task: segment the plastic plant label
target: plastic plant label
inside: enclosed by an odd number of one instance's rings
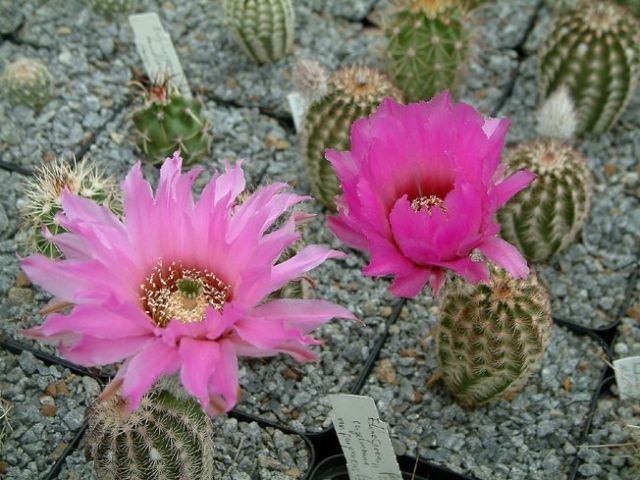
[[[618,386],[620,399],[633,399],[637,400],[640,399],[640,356],[634,356],[615,360],[613,362],[616,380]]]
[[[304,96],[297,92],[293,92],[289,94],[288,93],[287,98],[294,123],[295,128],[297,132],[300,132],[303,118],[307,106],[307,102]]]
[[[156,12],[129,15],[129,22],[133,30],[135,43],[147,73],[152,82],[168,80],[169,84],[177,88],[185,98],[191,99],[192,95],[185,75],[170,36],[164,29]]]
[[[386,423],[381,421],[373,399],[365,396],[340,394],[329,396],[333,409],[333,423],[337,433],[339,441],[347,461],[347,467],[350,480],[402,480],[402,475],[394,452]]]

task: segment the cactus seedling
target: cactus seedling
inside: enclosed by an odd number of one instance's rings
[[[429,99],[442,90],[456,88],[468,56],[468,39],[463,22],[465,8],[449,0],[402,0],[386,32],[388,43],[386,50],[387,64],[387,72],[404,95],[405,100],[411,102]]]
[[[640,50],[638,46],[640,23],[629,14],[624,7],[608,2],[594,2],[589,0],[581,2],[574,8],[560,11],[540,51],[538,82],[540,97],[545,99],[562,87],[567,88],[575,105],[577,116],[577,134],[600,133],[610,128],[619,118],[629,102],[640,79]]]
[[[210,149],[211,138],[208,132],[210,126],[202,114],[202,103],[195,99],[191,100],[181,95],[178,90],[166,81],[162,83],[157,83],[145,90],[145,103],[143,107],[133,114],[133,122],[138,133],[138,146],[149,163],[157,164],[173,154],[176,150],[180,150],[184,167],[200,162]]]
[[[209,480],[213,478],[214,464],[214,434],[211,420],[194,399],[175,396],[165,390],[156,389],[144,397],[138,409],[130,413],[123,399],[118,395],[97,404],[88,414],[87,440],[98,478],[102,480],[123,480],[146,479],[168,480],[179,479]]]
[[[503,270],[492,267],[490,283],[474,285],[457,278],[450,280],[441,299],[440,320],[437,336],[437,355],[441,377],[451,394],[463,405],[473,406],[504,398],[510,399],[519,392],[541,360],[550,338],[552,327],[549,298],[547,292],[539,283],[534,273],[524,280],[517,280]]]
[[[303,122],[302,145],[307,173],[312,190],[317,198],[330,209],[335,209],[334,197],[341,193],[339,182],[330,163],[324,157],[325,149],[350,150],[350,130],[353,122],[372,113],[385,97],[400,98],[401,94],[383,75],[367,67],[353,67],[341,70],[332,76],[327,83],[325,94],[311,103],[306,112]]]
[[[38,60],[22,58],[13,62],[6,66],[0,78],[0,90],[2,90],[4,95],[11,103],[25,105],[37,110],[41,109],[51,98],[53,94],[53,79],[46,66]]]
[[[226,20],[234,32],[240,46],[256,63],[269,63],[277,61],[290,53],[293,47],[295,23],[295,18],[292,0],[224,0],[223,4]]]
[[[115,198],[115,183],[112,179],[100,175],[93,163],[86,161],[72,165],[62,160],[57,160],[49,164],[43,165],[31,180],[25,184],[26,204],[22,211],[22,215],[24,222],[23,229],[28,232],[28,243],[27,248],[29,252],[36,251],[50,258],[58,258],[62,256],[62,252],[51,241],[48,237],[65,232],[56,217],[62,209],[61,200],[62,194],[65,190],[96,202],[119,212],[119,203]],[[47,236],[43,236],[42,231],[43,226],[46,230]]]

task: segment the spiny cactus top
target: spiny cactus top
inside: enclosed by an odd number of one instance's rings
[[[574,8],[559,13],[540,51],[538,84],[542,100],[563,86],[567,87],[576,107],[578,124],[577,134],[603,132],[612,126],[624,111],[640,79],[640,23],[622,7],[613,3],[587,0],[580,3]]]
[[[317,199],[335,211],[334,197],[340,193],[339,183],[331,166],[324,156],[325,148],[333,148],[347,151],[350,147],[350,130],[353,122],[372,113],[385,97],[401,98],[400,92],[381,74],[367,67],[352,67],[341,70],[332,76],[327,83],[325,95],[311,103],[305,115],[303,126],[302,142],[306,169],[311,187]]]
[[[386,50],[387,64],[386,71],[403,94],[406,101],[428,100],[443,89],[453,89],[457,86],[467,58],[468,41],[463,22],[464,9],[451,0],[402,0],[386,31],[388,42]]]
[[[266,63],[275,62],[291,52],[293,47],[295,23],[295,16],[292,0],[224,0],[223,3],[226,19],[230,26],[234,30],[237,40],[244,51],[257,63]]]
[[[111,209],[119,210],[119,201],[115,198],[116,185],[113,180],[98,173],[95,164],[87,160],[72,165],[61,159],[48,164],[44,164],[24,186],[26,203],[21,213],[24,221],[23,228],[29,232],[29,243],[26,247],[29,253],[37,251],[51,258],[59,258],[62,254],[60,250],[51,240],[51,236],[65,232],[56,217],[62,209],[62,195],[65,190],[84,198],[90,199]],[[43,225],[46,229],[43,236]]]
[[[103,16],[108,19],[112,19],[130,14],[136,10],[138,4],[138,0],[85,0],[95,12]]]
[[[495,219],[496,212],[504,203],[530,183],[535,176],[530,172],[521,171],[501,180],[496,173],[500,167],[500,157],[509,123],[506,119],[485,118],[466,103],[453,104],[446,92],[429,101],[403,106],[387,98],[372,116],[355,122],[352,128],[350,152],[327,150],[327,157],[335,168],[344,193],[338,201],[339,213],[329,219],[329,227],[345,243],[371,253],[371,262],[364,270],[365,274],[375,276],[396,275],[390,291],[397,296],[415,297],[428,281],[436,294],[443,284],[445,270],[451,270],[474,282],[488,278],[487,265],[471,260],[470,253],[478,248],[491,260],[505,267],[516,277],[525,277],[529,270],[517,249],[497,236],[500,228]]]
[[[546,262],[555,254],[565,248],[573,241],[580,230],[589,212],[592,182],[592,178],[584,157],[569,145],[553,140],[537,140],[518,146],[508,151],[507,160],[508,168],[512,171],[527,169],[536,173],[537,177],[531,187],[515,196],[497,214],[502,227],[501,234],[506,240],[518,247],[528,260],[537,263]]]
[[[490,284],[472,285],[456,278],[445,288],[440,307],[440,322],[437,335],[437,356],[442,377],[448,389],[461,403],[472,406],[503,398],[509,398],[518,393],[542,358],[552,330],[549,295],[532,272],[526,280],[516,280],[502,269],[492,268]]]
[[[139,409],[131,414],[128,410],[125,401],[119,394],[98,403],[88,411],[87,445],[90,450],[98,480],[132,480],[143,479],[166,480],[191,479],[196,480],[212,480],[214,471],[214,451],[215,434],[211,420],[194,399],[177,398],[167,391],[156,389],[143,397]]]
[[[190,100],[181,95],[178,90],[165,82],[153,85],[145,91],[145,105],[134,113],[132,119],[138,133],[138,146],[149,162],[155,164],[160,163],[178,149],[182,152],[185,167],[201,162],[211,149],[210,125],[202,114],[202,103],[196,99]]]
[[[65,357],[81,365],[101,365],[125,360],[112,384],[122,385],[122,394],[132,409],[138,406],[144,393],[162,376],[179,372],[183,386],[212,414],[233,408],[238,396],[238,356],[269,356],[284,352],[301,361],[318,359],[308,346],[319,343],[308,333],[333,317],[354,318],[348,310],[327,301],[287,299],[264,301],[267,296],[330,258],[344,257],[341,252],[310,244],[286,261],[276,263],[283,251],[299,239],[292,216],[279,229],[269,229],[290,208],[307,198],[283,191],[287,184],[277,183],[258,189],[240,205],[236,200],[246,185],[241,165],[227,167],[225,174],[215,174],[196,201],[191,190],[201,168],[181,174],[181,158],[177,153],[163,164],[155,196],[149,183],[143,179],[140,162],[134,166],[123,182],[124,221],[96,203],[65,191],[59,222],[69,233],[51,238],[66,258],[54,261],[40,255],[29,256],[22,264],[25,273],[36,284],[53,293],[65,306],[76,304],[69,314],[52,313],[43,325],[26,332],[33,337],[57,343]]]
[[[0,76],[0,91],[6,99],[12,103],[26,105],[34,109],[38,110],[44,106],[51,98],[53,94],[53,79],[48,69],[42,62],[33,59],[21,58],[7,65]]]

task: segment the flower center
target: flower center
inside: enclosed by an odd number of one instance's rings
[[[429,196],[423,196],[415,198],[411,203],[411,207],[417,212],[420,212],[425,209],[430,216],[434,207],[438,207],[445,214],[447,211],[445,204],[444,206],[444,201],[439,197],[435,195],[431,195]]]
[[[200,322],[204,320],[209,304],[217,310],[221,311],[231,295],[230,287],[214,274],[206,269],[186,268],[179,262],[173,262],[168,266],[164,266],[161,259],[141,287],[141,299],[143,307],[154,323],[163,328],[173,319],[186,323]]]

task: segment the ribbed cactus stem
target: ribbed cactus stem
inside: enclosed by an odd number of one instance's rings
[[[7,100],[14,104],[19,104],[28,106],[36,110],[41,109],[51,98],[53,94],[53,78],[44,64],[38,60],[22,58],[7,65],[0,76],[0,91]]]
[[[532,272],[527,280],[516,280],[505,271],[492,267],[490,284],[473,285],[458,278],[449,280],[440,304],[440,321],[437,333],[437,355],[441,376],[448,390],[461,404],[473,406],[505,398],[510,399],[521,390],[534,370],[540,364],[552,330],[549,296]]]
[[[554,255],[570,245],[580,231],[589,212],[591,200],[592,177],[584,157],[568,144],[553,140],[536,140],[516,147],[508,151],[506,161],[510,173],[524,169],[534,172],[538,176],[532,185],[515,196],[498,213],[498,219],[502,227],[501,236],[514,245],[533,263],[542,263],[548,261]]]
[[[25,206],[21,210],[21,215],[24,221],[23,228],[28,234],[27,253],[38,252],[52,258],[60,258],[62,254],[58,247],[48,238],[43,235],[42,230],[43,226],[50,236],[66,232],[56,216],[62,211],[62,195],[64,191],[68,191],[81,197],[89,199],[112,210],[117,214],[121,211],[121,202],[116,196],[116,182],[98,172],[94,164],[89,161],[71,164],[63,160],[57,160],[51,163],[43,165],[24,186],[24,194],[26,198]]]
[[[306,169],[311,188],[317,199],[330,209],[335,209],[334,197],[342,192],[332,166],[324,157],[325,149],[350,150],[350,126],[357,120],[371,114],[385,97],[400,98],[401,94],[385,76],[367,67],[353,67],[340,70],[329,79],[325,95],[311,103],[307,110],[303,121],[302,144]]]
[[[268,63],[277,61],[292,51],[294,38],[295,16],[292,0],[224,0],[223,5],[227,22],[234,32],[241,48],[257,63]]]
[[[210,150],[211,142],[211,137],[209,133],[210,126],[202,113],[202,103],[196,99],[192,100],[182,96],[177,89],[172,88],[165,84],[152,86],[146,93],[145,105],[133,114],[133,122],[138,134],[138,146],[149,163],[157,164],[173,154],[176,150],[180,150],[185,167],[201,162]]]
[[[214,470],[214,434],[211,420],[195,400],[175,397],[168,392],[155,390],[143,398],[138,410],[129,413],[125,402],[119,395],[98,404],[89,411],[88,418],[87,443],[94,461],[94,466],[99,480],[134,480],[141,479],[170,480],[179,479],[212,480]]]
[[[386,70],[393,81],[402,92],[406,101],[428,100],[444,89],[457,89],[468,55],[469,43],[463,20],[465,8],[455,2],[443,0],[402,0],[386,31],[388,42],[386,50],[387,64]]]
[[[640,23],[621,6],[609,2],[581,1],[575,8],[560,11],[540,51],[538,83],[541,98],[545,99],[562,87],[566,87],[575,105],[577,114],[577,134],[600,133],[610,128],[624,112],[640,80],[640,49],[638,45],[640,37]]]

